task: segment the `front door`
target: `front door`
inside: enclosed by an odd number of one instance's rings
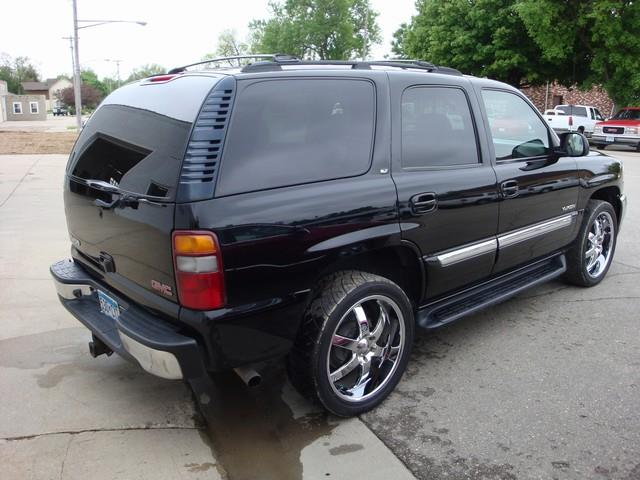
[[[483,88],[480,92],[485,112],[486,129],[491,138],[498,185],[501,196],[498,232],[498,256],[493,273],[500,272],[545,255],[564,247],[573,239],[578,217],[576,209],[579,190],[576,160],[570,157],[560,157],[554,151],[554,137],[541,117],[527,101],[514,91]]]
[[[397,188],[403,239],[417,245],[421,250],[427,273],[426,297],[431,298],[486,277],[491,273],[497,248],[498,196],[495,174],[488,157],[486,140],[479,139],[476,114],[478,105],[473,93],[469,94],[470,82],[462,76],[448,79],[432,78],[425,84],[425,74],[420,72],[419,77],[391,77],[392,99],[397,99],[392,106],[393,128],[392,174]]]

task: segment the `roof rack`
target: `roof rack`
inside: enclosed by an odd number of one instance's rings
[[[242,68],[242,72],[250,72],[277,71],[282,70],[282,66],[292,65],[307,66],[321,66],[325,65],[348,66],[352,69],[363,69],[370,70],[372,66],[390,67],[403,69],[422,70],[429,72],[440,73],[461,76],[461,72],[455,69],[448,67],[437,66],[429,62],[423,60],[403,59],[379,60],[369,61],[361,60],[301,60],[295,56],[287,55],[275,55],[267,60],[248,64]]]
[[[254,54],[250,55],[243,55],[213,58],[171,69],[167,74],[174,74],[182,72],[190,67],[226,61],[249,59],[256,59],[260,60],[244,66],[241,71],[246,72],[280,71],[283,66],[329,66],[333,65],[340,66],[347,66],[353,69],[363,69],[370,70],[372,66],[390,67],[403,69],[422,70],[429,72],[440,73],[461,76],[462,72],[449,67],[437,66],[427,61],[415,59],[397,59],[366,61],[362,60],[303,60],[293,55],[279,54]]]
[[[299,61],[298,58],[290,55],[278,54],[251,54],[249,55],[243,55],[220,57],[205,60],[182,66],[173,68],[166,73],[171,74],[176,74],[184,71],[190,67],[212,63],[218,63],[224,61],[251,59],[270,59],[270,63],[286,63],[288,60]]]

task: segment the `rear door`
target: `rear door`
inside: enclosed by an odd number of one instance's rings
[[[554,152],[557,140],[533,106],[515,91],[492,88],[483,88],[479,90],[492,149],[492,155],[495,160],[495,169],[501,197],[498,233],[499,252],[494,272],[500,272],[545,255],[565,246],[573,239],[577,218],[576,206],[579,190],[576,160],[570,157],[558,157]]]
[[[431,298],[488,276],[492,269],[495,257],[498,214],[498,195],[495,174],[488,157],[486,141],[479,136],[477,99],[469,92],[470,82],[463,77],[420,73],[414,76],[404,75],[391,76],[393,127],[392,174],[397,188],[403,240],[412,242],[421,249],[427,272],[427,297]]]
[[[102,277],[113,288],[143,304],[157,306],[159,296],[173,303],[177,301],[172,259],[171,234],[174,225],[175,199],[185,151],[194,123],[206,96],[218,79],[205,76],[187,76],[162,83],[143,82],[128,85],[111,94],[97,110],[83,129],[71,154],[66,174],[64,199],[68,229],[73,245],[73,256]],[[115,202],[127,195],[135,200]],[[164,306],[171,310],[170,303]]]

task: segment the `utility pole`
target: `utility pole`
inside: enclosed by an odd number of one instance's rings
[[[75,61],[74,68],[74,91],[76,111],[76,119],[78,132],[82,128],[81,95],[81,86],[78,39],[78,30],[81,28],[88,28],[113,23],[133,23],[144,27],[147,23],[143,21],[121,20],[78,20],[77,11],[77,0],[72,0],[74,36],[74,57]],[[88,24],[88,25],[77,26],[79,23]]]
[[[67,40],[69,40],[71,54],[72,66],[72,78],[75,74],[75,66],[74,51],[73,38],[74,37],[71,36],[67,37],[62,37],[62,39]],[[74,92],[74,97],[75,95],[75,90]],[[75,82],[74,80],[74,84],[75,86]]]
[[[68,36],[70,37],[60,37],[65,40],[69,40],[71,54],[72,66],[72,77],[73,75],[75,62],[74,55],[73,36]]]
[[[74,40],[74,90],[76,117],[76,124],[78,132],[81,130],[82,124],[81,97],[81,84],[80,71],[78,43],[78,28],[77,5],[77,0],[72,0],[73,12]]]
[[[104,59],[105,62],[112,62],[116,64],[116,76],[117,80],[116,84],[116,88],[119,88],[121,84],[120,71],[120,63],[123,61],[120,59]]]

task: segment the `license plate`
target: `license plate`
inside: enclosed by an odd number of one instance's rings
[[[98,296],[100,308],[100,312],[115,320],[118,320],[120,311],[117,301],[112,298],[102,291],[98,290]]]
[[[606,136],[606,139],[605,137],[606,142],[614,142],[614,137],[612,136]]]

